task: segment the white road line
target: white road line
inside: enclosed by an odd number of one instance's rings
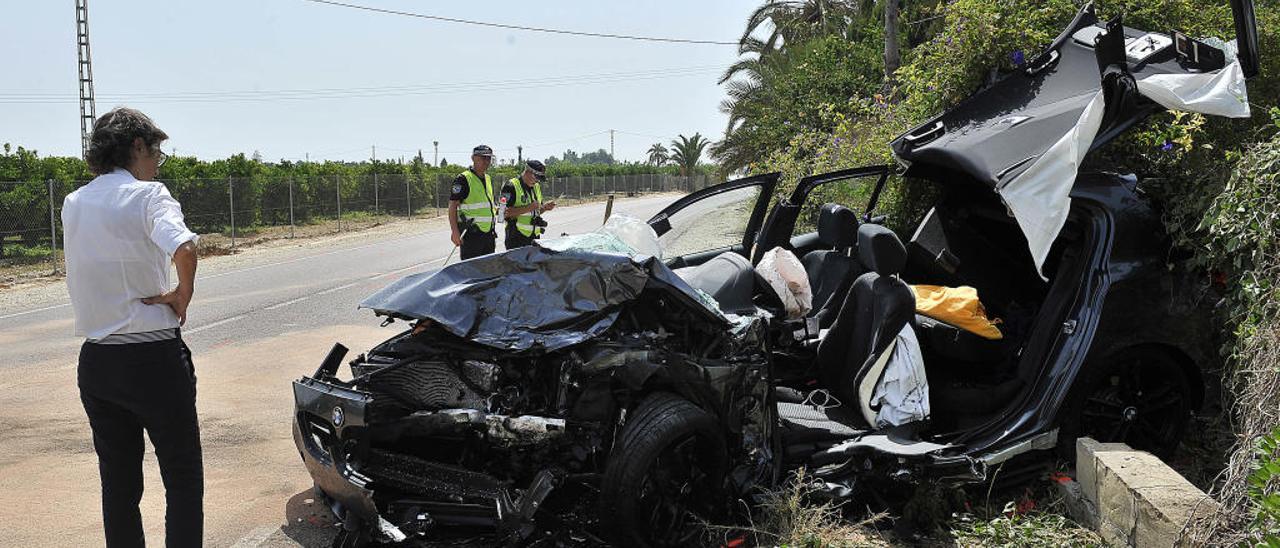
[[[246,312],[245,314],[241,314],[221,320],[196,328],[190,330],[184,331],[184,335],[192,335],[199,332],[224,325],[244,318],[248,315]]]
[[[375,275],[367,279],[374,280],[393,275],[416,268],[431,265],[431,264],[444,261],[446,259],[443,258],[416,264],[400,269],[394,270],[386,273]]]
[[[314,294],[314,296],[318,296],[325,295],[346,289],[353,287],[360,284],[362,282],[355,282],[328,289]]]
[[[0,320],[21,316],[41,312],[70,306],[70,302],[56,305],[16,313],[0,316]]]
[[[268,311],[277,309],[309,299],[312,295],[309,295],[301,297],[273,305],[272,305],[262,309],[264,311]]]
[[[415,235],[386,240],[354,247],[341,249],[323,253],[272,263],[204,276],[197,277],[197,281],[247,272],[301,261],[316,258],[368,248],[389,243],[421,237],[426,234],[413,234]]]

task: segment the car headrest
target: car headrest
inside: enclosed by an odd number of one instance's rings
[[[829,203],[822,206],[818,222],[818,230],[819,238],[826,244],[836,248],[852,248],[858,241],[858,231],[859,221],[857,215],[850,209],[835,203]]]
[[[858,229],[858,248],[860,260],[865,267],[883,276],[895,275],[901,272],[905,265],[907,257],[907,253],[904,246],[896,235],[886,227],[870,223],[861,225]]]

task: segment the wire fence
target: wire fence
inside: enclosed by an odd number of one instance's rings
[[[247,240],[266,238],[294,238],[361,229],[398,219],[439,216],[446,210],[454,176],[434,175],[377,174],[361,176],[333,175],[287,178],[232,177],[215,179],[162,180],[181,204],[188,227],[202,236],[202,246],[233,249]],[[0,182],[0,269],[13,266],[60,271],[62,242],[61,207],[66,195],[89,181],[70,182],[48,181]],[[691,192],[715,184],[710,177],[646,174],[550,178],[542,183],[544,200],[589,200],[607,195],[630,196],[660,192]],[[495,195],[506,181],[494,181]]]

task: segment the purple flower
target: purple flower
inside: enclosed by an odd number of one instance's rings
[[[1161,150],[1166,152],[1170,151],[1174,148],[1174,144],[1171,142],[1166,140],[1161,146],[1160,148]]]
[[[1014,65],[1019,67],[1024,65],[1025,61],[1025,53],[1021,50],[1015,50],[1011,55],[1011,59]]]

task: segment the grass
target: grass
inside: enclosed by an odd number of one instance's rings
[[[845,511],[841,504],[818,500],[819,484],[802,469],[798,471],[781,486],[762,494],[752,514],[752,522],[747,527],[707,525],[709,545],[779,546],[812,548],[834,546],[883,547],[892,546],[871,524],[885,518],[886,514],[875,514],[856,522],[845,519]]]
[[[741,536],[747,545],[809,547],[844,546],[921,546],[1055,548],[1068,548],[1102,546],[1103,542],[1097,534],[1079,525],[1063,514],[1064,509],[1047,482],[993,493],[984,486],[976,486],[969,495],[981,502],[970,506],[963,490],[931,488],[923,496],[937,501],[932,523],[916,523],[920,518],[899,517],[894,520],[903,525],[908,521],[921,533],[880,531],[875,527],[891,521],[887,513],[865,514],[850,520],[851,511],[840,504],[822,500],[818,495],[820,490],[814,479],[801,469],[781,487],[763,494],[752,516],[754,521],[747,527],[708,527],[712,532],[723,531],[725,538],[711,538],[712,544],[724,545],[730,537]],[[964,512],[941,511],[950,506],[964,508]]]
[[[25,263],[45,261],[50,260],[55,251],[51,246],[43,244],[32,246],[28,246],[20,244],[5,244],[0,250],[0,264],[9,263]]]
[[[1017,501],[1010,501],[995,515],[958,514],[948,525],[951,541],[957,546],[966,546],[1037,548],[1091,547],[1102,545],[1102,540],[1097,534],[1080,526],[1065,516],[1051,511],[1040,511],[1020,512]]]

